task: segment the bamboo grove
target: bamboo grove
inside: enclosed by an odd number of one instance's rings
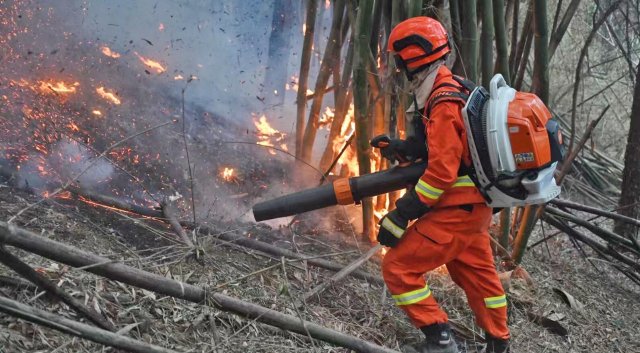
[[[307,4],[304,43],[302,50],[297,100],[296,157],[307,163],[316,164],[327,175],[335,171],[336,159],[348,148],[355,149],[360,175],[390,167],[369,145],[370,137],[383,133],[402,138],[411,127],[405,124],[404,112],[410,103],[406,78],[397,71],[386,50],[387,38],[392,28],[402,20],[416,16],[431,16],[443,22],[448,28],[454,52],[448,62],[454,72],[486,87],[494,73],[501,73],[513,88],[536,93],[545,103],[550,104],[550,63],[568,32],[581,4],[592,7],[592,24],[576,63],[571,63],[569,70],[575,70],[575,82],[572,86],[572,108],[570,114],[557,117],[565,131],[568,159],[561,168],[562,177],[576,168],[589,168],[595,162],[598,166],[587,174],[603,183],[621,182],[623,165],[608,158],[593,148],[586,152],[577,153],[589,138],[590,131],[580,131],[577,126],[581,79],[591,43],[603,26],[611,26],[610,20],[615,14],[628,19],[631,5],[625,1],[596,1],[592,4],[579,0],[548,2],[544,0],[339,0],[331,1],[333,16],[328,40],[323,52],[317,77],[308,77],[318,9],[325,5],[315,0],[309,0]],[[520,263],[536,221],[546,214],[543,206],[501,210],[497,241],[504,255],[515,264]],[[392,205],[399,196],[398,192],[362,201],[363,233],[373,241],[377,218],[374,210]],[[335,114],[330,126],[327,145],[323,151],[314,151],[322,102],[329,94],[333,95]],[[355,136],[337,148],[331,143],[339,136],[350,104],[354,107]],[[315,93],[309,97],[304,94],[311,87]],[[312,155],[322,155],[317,164]]]

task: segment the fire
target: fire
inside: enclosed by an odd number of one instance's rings
[[[232,168],[225,167],[221,174],[222,177],[225,181],[230,182],[235,181],[236,179],[235,170]]]
[[[158,74],[162,73],[166,71],[166,68],[163,66],[158,62],[144,57],[140,55],[136,52],[133,53],[139,58],[142,63],[151,69],[155,69]]]
[[[108,92],[103,86],[101,86],[96,89],[96,91],[101,97],[110,102],[116,105],[120,105],[121,103],[120,99],[113,93],[112,92]]]
[[[284,141],[286,134],[279,131],[271,126],[267,120],[266,116],[262,115],[259,119],[254,119],[254,124],[256,127],[258,140],[257,144],[271,147],[275,147],[275,144],[278,144],[279,148],[286,151],[288,150],[286,145]],[[275,151],[269,149],[269,154],[276,155]]]
[[[330,0],[325,0],[325,9],[326,9],[328,10],[330,6]]]
[[[75,93],[77,89],[75,88],[79,86],[79,82],[75,82],[71,84],[68,84],[62,81],[59,81],[54,83],[42,81],[39,81],[40,84],[39,89],[44,93],[51,93],[62,94]]]
[[[97,110],[94,110],[93,109],[92,114],[98,116],[102,116],[102,112],[101,111],[96,109]]]
[[[102,47],[101,48],[101,52],[106,56],[113,58],[118,58],[122,55],[117,52],[113,51],[109,48],[110,47],[104,46]]]

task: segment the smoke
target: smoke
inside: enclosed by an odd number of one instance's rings
[[[0,97],[3,101],[0,107],[0,162],[18,170],[19,186],[43,191],[65,183],[81,172],[80,186],[143,202],[154,196],[183,195],[179,202],[185,212],[190,212],[190,176],[183,136],[184,131],[189,148],[189,160],[193,177],[196,212],[199,219],[248,219],[248,211],[257,198],[273,196],[298,189],[289,182],[292,157],[280,152],[273,155],[264,147],[231,142],[258,142],[252,118],[265,115],[274,128],[287,134],[275,147],[292,146],[295,127],[295,92],[279,88],[297,75],[302,37],[302,10],[297,2],[286,13],[286,20],[279,22],[278,35],[273,37],[274,5],[283,1],[147,1],[47,1],[3,1],[0,10]],[[223,168],[235,168],[237,177],[230,181],[220,179]],[[319,57],[315,54],[311,76],[317,70]],[[96,160],[96,155],[109,149],[105,159]],[[286,81],[271,77],[276,70]],[[161,128],[151,129],[163,123],[170,124]],[[149,133],[136,135],[149,128]]]

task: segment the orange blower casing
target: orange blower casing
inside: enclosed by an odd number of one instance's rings
[[[517,92],[513,101],[509,104],[507,124],[509,129],[511,146],[517,170],[523,170],[539,168],[548,164],[551,160],[550,142],[546,128],[547,121],[551,118],[551,114],[544,104],[535,94],[522,92]]]

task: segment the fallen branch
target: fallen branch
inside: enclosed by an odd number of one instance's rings
[[[640,271],[640,264],[628,257],[612,249],[612,248],[598,242],[584,234],[570,227],[555,216],[548,214],[543,214],[543,220],[551,225],[564,232],[571,237],[578,240],[594,249],[597,252],[601,254],[606,254],[629,266],[639,273]]]
[[[163,213],[170,224],[176,233],[182,240],[186,245],[192,248],[195,246],[192,241],[187,234],[182,226],[177,219],[175,211],[171,204],[171,202],[166,196],[161,205]]]
[[[81,323],[41,310],[32,307],[7,298],[0,296],[0,310],[7,314],[75,336],[87,339],[104,345],[121,349],[132,352],[147,353],[176,353],[176,351],[167,349],[140,341]]]
[[[566,219],[587,229],[592,233],[596,235],[604,240],[608,242],[615,243],[619,245],[623,245],[632,248],[637,245],[630,240],[622,236],[608,230],[599,227],[591,223],[571,214],[552,207],[547,207],[546,212],[547,212],[560,217]],[[640,251],[640,249],[636,249],[635,252]]]
[[[20,259],[7,251],[4,247],[0,246],[0,262],[34,284],[62,301],[77,312],[98,326],[109,331],[114,331],[115,329],[113,325],[98,313],[79,302],[49,280],[25,263]]]
[[[207,289],[170,279],[116,262],[111,262],[107,259],[55,241],[0,221],[0,243],[7,244],[73,267],[82,267],[98,264],[104,264],[99,266],[87,267],[87,271],[116,281],[135,286],[161,294],[198,303],[214,306],[220,310],[232,312],[289,331],[304,335],[308,332],[313,338],[361,352],[371,352],[390,353],[395,351],[331,329],[305,321],[301,323],[298,318],[222,294],[209,292]]]
[[[330,278],[326,281],[319,285],[303,295],[302,301],[306,302],[310,300],[334,284],[340,281],[355,270],[361,266],[367,261],[383,247],[380,243],[376,246],[372,247],[369,251],[353,262],[345,267]]]
[[[640,227],[640,220],[629,217],[613,212],[611,212],[597,208],[584,205],[566,200],[560,199],[555,199],[550,201],[550,203],[559,206],[577,210],[608,218],[617,220]]]
[[[302,254],[297,253],[263,242],[230,232],[226,233],[216,234],[217,232],[211,228],[190,222],[181,221],[180,225],[188,229],[194,229],[198,228],[201,232],[210,234],[215,237],[224,241],[267,253],[279,257],[283,257],[304,260],[310,265],[334,271],[340,271],[344,265],[326,260],[312,257]],[[75,188],[72,192],[105,206],[109,206],[153,218],[160,221],[167,221],[162,211],[136,205],[125,201]],[[350,275],[373,283],[383,285],[384,281],[380,276],[376,276],[365,272],[356,270]]]

